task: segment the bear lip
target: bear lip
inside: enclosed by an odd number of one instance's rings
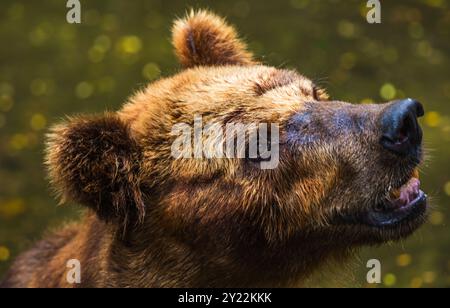
[[[406,207],[412,203],[416,199],[417,199],[420,193],[420,181],[418,178],[412,177],[408,182],[397,189],[391,189],[389,192],[389,197],[387,198],[387,202],[382,203],[381,206],[375,207],[375,210],[380,212],[385,211],[400,209]]]
[[[368,212],[365,221],[366,224],[375,227],[392,227],[404,222],[410,222],[423,216],[427,209],[427,196],[420,188],[420,182],[418,178],[412,177],[409,181],[398,189],[390,191],[390,197],[383,202],[375,206],[372,210]]]

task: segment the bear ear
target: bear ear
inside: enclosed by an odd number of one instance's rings
[[[50,180],[63,202],[70,200],[80,203],[94,210],[99,218],[109,221],[119,221],[125,224],[131,220],[142,220],[145,213],[143,198],[140,187],[139,167],[141,152],[137,143],[131,136],[129,127],[115,114],[108,113],[100,116],[82,116],[68,119],[66,123],[55,126],[49,134],[46,151],[46,164],[48,169]]]
[[[201,66],[228,65],[246,65],[257,64],[253,59],[253,55],[247,51],[246,45],[239,39],[235,30],[232,26],[228,25],[224,19],[207,11],[201,10],[196,12],[192,11],[184,18],[175,21],[172,31],[172,40],[175,50],[177,56],[182,65],[186,67]]]

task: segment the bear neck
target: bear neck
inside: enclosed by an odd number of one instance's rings
[[[194,231],[186,229],[182,232],[174,232],[162,227],[156,220],[152,222],[147,221],[144,227],[135,229],[124,237],[118,229],[108,249],[110,256],[107,271],[112,286],[120,287],[282,287],[301,286],[308,277],[313,273],[315,269],[328,261],[335,260],[341,262],[348,254],[348,250],[338,248],[333,244],[326,245],[319,241],[299,235],[282,243],[273,244],[268,242],[261,233],[245,233],[253,236],[229,233],[216,238],[213,231],[209,236],[201,236]]]

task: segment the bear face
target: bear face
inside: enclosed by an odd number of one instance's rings
[[[421,131],[416,118],[423,115],[423,107],[416,101],[409,99],[382,104],[358,105],[333,100],[310,80],[294,71],[265,66],[257,62],[233,29],[222,19],[208,12],[200,11],[176,22],[173,29],[173,42],[179,60],[186,69],[175,76],[157,81],[135,95],[117,112],[94,116],[78,116],[55,127],[48,136],[47,161],[51,180],[63,200],[74,200],[92,209],[100,219],[117,227],[134,250],[145,250],[149,238],[164,234],[189,247],[197,247],[205,262],[236,268],[246,268],[255,278],[261,269],[269,266],[274,269],[260,282],[272,281],[276,284],[297,278],[328,257],[345,254],[356,247],[400,239],[409,235],[423,223],[427,215],[426,196],[420,189],[416,170],[422,159]],[[193,157],[173,157],[173,146],[178,137],[173,128],[180,123],[194,128],[197,116],[204,123],[215,123],[220,129],[233,122],[248,125],[265,123],[277,125],[277,164],[272,168],[260,168],[268,160],[261,157]]]

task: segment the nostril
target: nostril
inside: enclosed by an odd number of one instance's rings
[[[407,154],[421,143],[422,132],[418,123],[417,118],[423,115],[424,111],[422,105],[417,101],[410,99],[397,101],[389,105],[386,109],[383,114],[381,123],[383,132],[381,140],[381,144],[387,149],[400,154]]]
[[[412,127],[411,122],[409,117],[406,117],[400,121],[398,126],[397,128],[392,126],[388,125],[384,132],[383,137],[385,140],[395,144],[401,144],[407,141],[412,130]]]
[[[408,141],[409,138],[408,137],[406,133],[401,132],[396,140],[394,140],[395,144],[399,145],[404,143]]]
[[[413,124],[411,120],[411,117],[407,116],[403,121],[401,125],[395,140],[393,141],[397,144],[401,144],[407,142],[409,138],[409,136],[414,130]]]

